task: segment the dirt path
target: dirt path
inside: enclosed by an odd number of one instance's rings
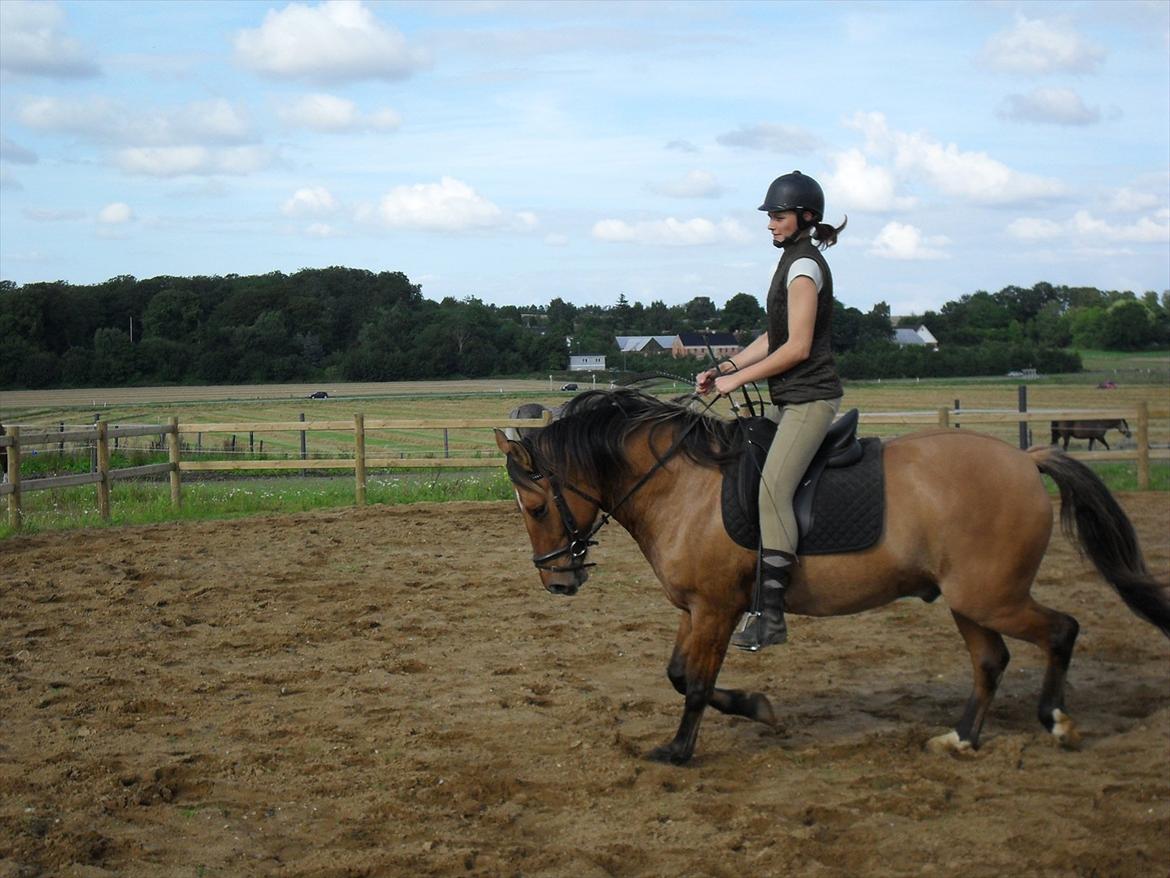
[[[905,602],[851,619],[793,620],[790,647],[727,660],[725,682],[769,692],[784,721],[778,730],[709,713],[692,766],[680,770],[645,762],[640,755],[673,734],[682,705],[663,675],[677,621],[628,536],[608,527],[596,556],[599,570],[575,599],[556,598],[541,591],[515,508],[503,503],[374,508],[256,519],[23,537],[0,544],[0,878],[42,876],[654,876],[1164,876],[1170,863],[1170,646],[1091,574],[1061,537],[1055,537],[1036,590],[1039,599],[1076,615],[1083,629],[1070,676],[1069,707],[1086,739],[1077,753],[1054,749],[1034,717],[1041,671],[1039,652],[1019,642],[976,758],[963,760],[923,753],[923,743],[956,720],[971,685],[967,654],[944,606]],[[1170,572],[1170,500],[1165,493],[1123,496],[1159,577]]]

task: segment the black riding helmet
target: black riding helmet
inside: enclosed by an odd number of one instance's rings
[[[769,187],[763,203],[758,209],[765,212],[794,210],[798,212],[808,211],[814,214],[814,223],[823,220],[825,202],[823,190],[816,180],[796,170],[775,179]]]
[[[796,212],[798,230],[803,230],[821,221],[824,215],[825,200],[822,188],[816,180],[798,171],[794,171],[775,179],[769,187],[762,205],[758,209],[767,212],[792,210]],[[813,214],[812,221],[806,221],[803,215],[806,211]],[[773,241],[775,246],[780,247],[792,241]]]

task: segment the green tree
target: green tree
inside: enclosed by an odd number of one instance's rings
[[[1101,329],[1101,339],[1103,346],[1110,349],[1127,350],[1135,350],[1146,346],[1153,337],[1154,323],[1152,316],[1144,304],[1135,300],[1125,300],[1114,303],[1107,309]]]
[[[728,299],[723,308],[720,323],[721,328],[728,331],[739,331],[760,330],[764,328],[765,312],[756,297],[743,293],[738,293]]]

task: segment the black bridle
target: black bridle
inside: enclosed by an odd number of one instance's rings
[[[542,473],[536,470],[526,472],[527,478],[534,482],[547,480],[553,501],[557,508],[567,540],[564,546],[547,553],[533,556],[533,563],[538,569],[555,573],[574,573],[596,565],[585,560],[590,547],[598,544],[594,537],[610,520],[613,515],[664,466],[680,449],[687,436],[700,422],[700,418],[695,418],[675,439],[672,444],[647,472],[642,475],[608,511],[604,511],[587,530],[582,530],[564,497],[560,481],[554,472]],[[568,482],[564,482],[564,489],[573,492],[601,510],[604,502]],[[524,439],[531,460],[536,461],[535,449]],[[560,566],[549,563],[568,555],[568,563]]]

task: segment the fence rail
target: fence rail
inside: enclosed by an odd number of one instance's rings
[[[355,477],[355,504],[365,505],[368,469],[484,468],[498,466],[502,459],[497,453],[484,457],[402,458],[369,453],[365,444],[369,431],[387,430],[516,427],[540,428],[548,425],[550,414],[538,419],[478,418],[434,420],[418,419],[367,419],[359,412],[352,420],[202,423],[179,424],[177,417],[162,425],[112,425],[100,420],[91,427],[55,431],[9,425],[7,435],[0,435],[0,449],[7,458],[7,482],[0,485],[0,496],[8,496],[9,523],[15,531],[22,527],[21,496],[27,492],[97,484],[99,514],[104,520],[110,517],[110,486],[117,480],[169,475],[172,507],[178,510],[182,501],[182,473],[225,471],[292,470],[353,470]],[[1002,410],[968,410],[944,407],[931,411],[861,413],[861,424],[872,425],[955,428],[962,426],[1018,424],[1025,424],[1057,420],[1124,419],[1136,424],[1134,449],[1069,453],[1071,457],[1084,460],[1136,462],[1138,489],[1148,490],[1150,460],[1170,460],[1170,448],[1150,448],[1149,420],[1170,418],[1170,408],[1151,409],[1145,401],[1134,406],[1111,408],[1012,411]],[[300,459],[223,460],[182,460],[181,436],[245,432],[299,432],[302,438]],[[93,472],[22,480],[20,463],[27,448],[68,442],[94,443]],[[169,462],[117,468],[110,467],[110,440],[143,436],[165,438]],[[353,457],[307,458],[303,436],[309,431],[353,432]]]

